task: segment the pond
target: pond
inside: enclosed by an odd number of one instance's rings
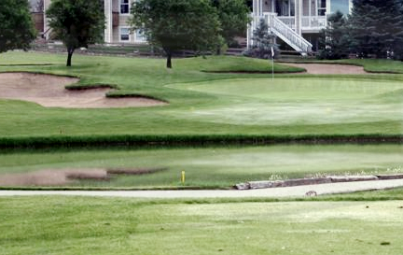
[[[100,150],[91,149],[83,150],[29,151],[3,151],[0,155],[0,186],[35,187],[42,186],[80,188],[115,188],[134,189],[191,187],[204,188],[229,188],[237,183],[249,181],[285,179],[331,175],[387,173],[403,173],[403,145],[277,145],[275,146],[249,147],[162,148],[148,148],[144,149],[122,148],[115,148]],[[186,176],[185,183],[181,183],[181,174],[184,170]]]

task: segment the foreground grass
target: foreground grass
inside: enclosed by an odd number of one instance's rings
[[[173,254],[209,254],[397,254],[401,254],[402,241],[400,237],[402,221],[402,201],[378,202],[322,202],[236,203],[190,204],[179,202],[147,201],[128,199],[45,197],[0,198],[0,214],[2,218],[0,225],[0,253],[5,255],[18,254],[125,254],[133,253],[146,255]]]
[[[64,66],[65,56],[59,55],[14,52],[0,55],[0,71],[32,71],[77,76],[81,78],[79,85],[106,84],[115,85],[120,89],[111,93],[115,95],[141,94],[169,101],[169,106],[145,108],[107,109],[75,109],[45,108],[32,103],[9,100],[0,100],[0,137],[14,138],[76,136],[106,137],[112,135],[199,135],[203,136],[216,135],[275,135],[279,136],[296,135],[330,135],[340,134],[352,136],[360,134],[385,134],[398,135],[403,133],[402,96],[403,86],[401,82],[403,77],[399,75],[345,76],[330,76],[284,75],[273,80],[266,74],[213,74],[202,71],[258,70],[263,71],[271,68],[267,61],[243,58],[216,57],[184,59],[174,60],[174,70],[166,70],[162,59],[123,58],[74,56],[74,65],[71,69]],[[293,71],[298,70],[276,64],[276,71]]]
[[[379,174],[386,173],[390,174],[403,172],[403,147],[399,145],[328,145],[316,146],[290,145],[288,146],[242,147],[166,148],[133,149],[129,148],[96,150],[76,150],[22,151],[11,152],[3,151],[0,155],[0,177],[5,174],[13,174],[30,173],[47,170],[56,172],[67,169],[74,170],[123,169],[166,168],[166,171],[150,174],[131,176],[115,176],[109,181],[76,181],[65,185],[69,187],[80,188],[128,188],[132,189],[196,187],[201,188],[229,188],[238,183],[249,181],[298,178],[336,174]],[[186,171],[186,182],[184,186],[179,182],[181,171]]]

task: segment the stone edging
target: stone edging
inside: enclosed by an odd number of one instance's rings
[[[333,183],[349,182],[368,181],[389,180],[398,179],[403,179],[403,174],[395,174],[391,175],[376,175],[354,176],[330,176],[315,178],[290,179],[288,180],[264,181],[253,181],[244,183],[236,184],[235,188],[239,190],[262,189],[272,188],[287,187],[322,184]]]

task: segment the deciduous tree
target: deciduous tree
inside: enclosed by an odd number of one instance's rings
[[[30,44],[35,38],[36,34],[30,14],[29,9],[29,4],[27,0],[0,0],[0,53],[5,52],[9,50],[20,49],[26,50],[29,48]]]
[[[251,19],[250,15],[251,11],[247,4],[246,0],[212,0],[212,4],[217,10],[217,11],[221,25],[221,35],[229,46],[233,41],[235,36],[245,36],[248,24],[250,23]]]
[[[71,60],[74,52],[77,48],[86,47],[91,44],[103,41],[103,33],[105,26],[105,17],[102,8],[101,0],[53,0],[49,8],[46,13],[50,20],[49,25],[52,29],[56,39],[62,40],[65,46],[66,46],[68,54],[67,61],[67,66],[71,66]]]
[[[134,2],[131,11],[132,16],[129,22],[133,28],[142,30],[146,36],[149,43],[159,46],[163,49],[167,57],[167,68],[172,68],[172,56],[175,51],[185,49],[199,51],[213,48],[219,39],[220,33],[220,23],[215,8],[211,5],[210,0],[150,0],[139,0]]]

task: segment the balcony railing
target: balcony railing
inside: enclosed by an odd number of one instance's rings
[[[302,19],[302,30],[320,30],[325,28],[327,24],[327,21],[326,16],[303,16]]]
[[[320,30],[326,27],[327,23],[327,21],[326,16],[305,16],[301,17],[301,30]],[[278,16],[276,17],[289,27],[294,30],[296,29],[296,21],[295,16]],[[270,13],[264,13],[264,15],[270,15]]]
[[[295,30],[295,16],[277,16],[278,20],[279,19],[288,26],[290,27],[290,28]]]

